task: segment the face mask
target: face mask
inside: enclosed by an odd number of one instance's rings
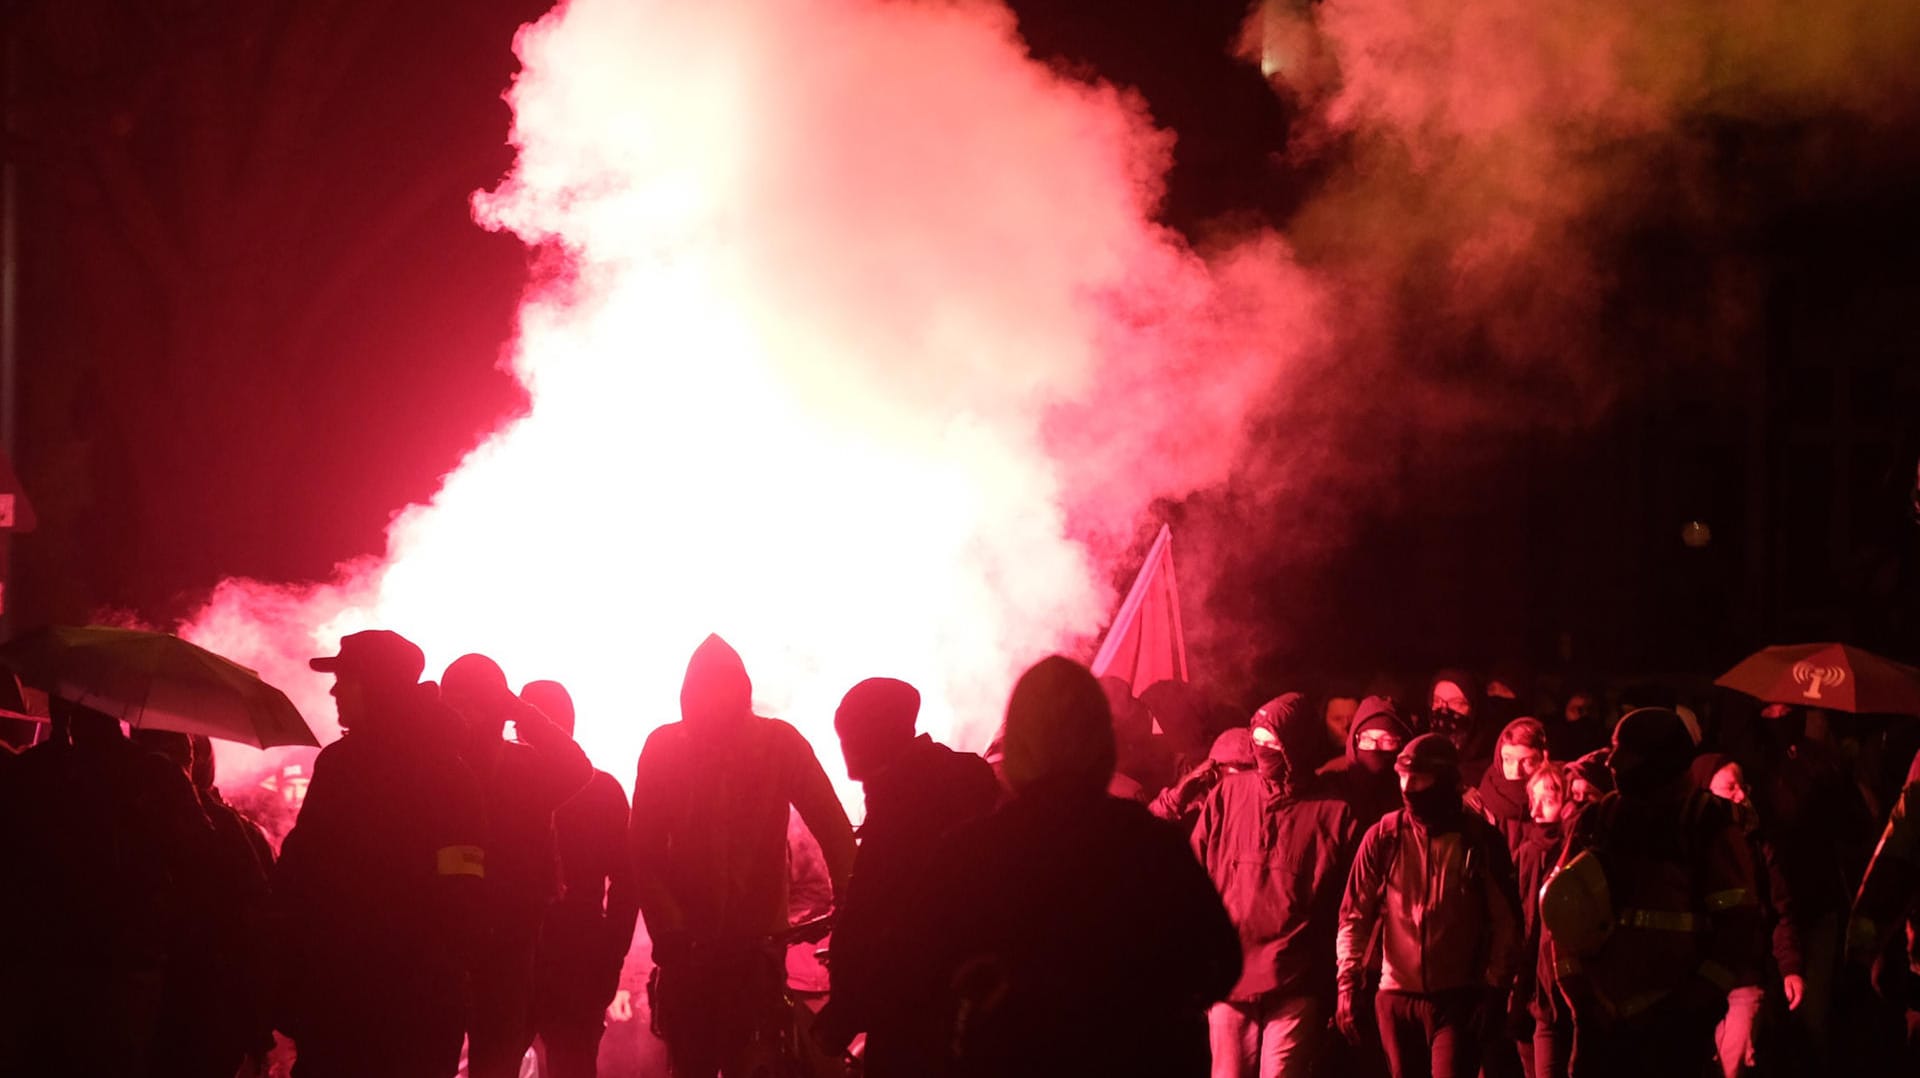
[[[1442,782],[1424,789],[1403,791],[1403,795],[1410,814],[1417,820],[1430,827],[1450,824],[1456,821],[1461,811],[1461,802],[1458,793]]]
[[[1289,775],[1288,760],[1284,753],[1278,749],[1255,744],[1253,753],[1256,766],[1262,775],[1269,780],[1278,783],[1284,783]]]
[[[1378,776],[1391,773],[1398,752],[1356,750],[1355,757],[1361,768],[1370,774]]]

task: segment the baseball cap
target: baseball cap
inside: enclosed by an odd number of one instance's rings
[[[317,671],[338,673],[351,671],[372,680],[417,683],[425,668],[425,655],[419,647],[398,633],[386,630],[369,630],[351,634],[341,639],[338,655],[311,658],[308,666]]]

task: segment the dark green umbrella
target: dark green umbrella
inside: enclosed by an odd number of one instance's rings
[[[245,667],[170,634],[96,626],[47,628],[25,634],[0,647],[0,664],[14,671],[23,682],[57,697],[119,718],[134,727],[200,734],[264,747],[320,744],[287,696]]]

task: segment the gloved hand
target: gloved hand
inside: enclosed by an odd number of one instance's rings
[[[1343,1037],[1351,1044],[1356,1045],[1360,1044],[1361,1039],[1356,1007],[1356,1000],[1354,991],[1350,989],[1343,989],[1338,992],[1335,1013],[1335,1025]]]
[[[1207,760],[1191,770],[1176,783],[1176,796],[1180,803],[1186,804],[1204,796],[1218,783],[1221,776],[1221,769],[1217,761]]]

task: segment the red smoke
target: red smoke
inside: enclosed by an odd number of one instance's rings
[[[830,721],[840,693],[868,675],[903,676],[924,692],[923,729],[967,747],[983,747],[1018,669],[1045,653],[1078,645],[1111,613],[1104,558],[1131,533],[1149,499],[1219,480],[1235,457],[1246,415],[1309,335],[1311,296],[1272,239],[1210,267],[1151,219],[1170,142],[1122,92],[1062,78],[1027,58],[1006,11],[982,4],[574,1],[519,34],[512,174],[473,201],[479,223],[519,234],[555,272],[525,298],[510,363],[532,398],[529,412],[475,449],[431,500],[396,517],[385,558],[313,593],[228,584],[188,633],[268,673],[322,721],[331,711],[303,660],[355,628],[391,626],[424,645],[432,672],[465,650],[494,655],[516,683],[550,677],[570,686],[580,707],[579,737],[601,766],[624,774],[651,729],[676,717],[678,683],[689,651],[710,630],[729,638],[750,665],[761,711],[794,720],[827,758],[838,758]]]

